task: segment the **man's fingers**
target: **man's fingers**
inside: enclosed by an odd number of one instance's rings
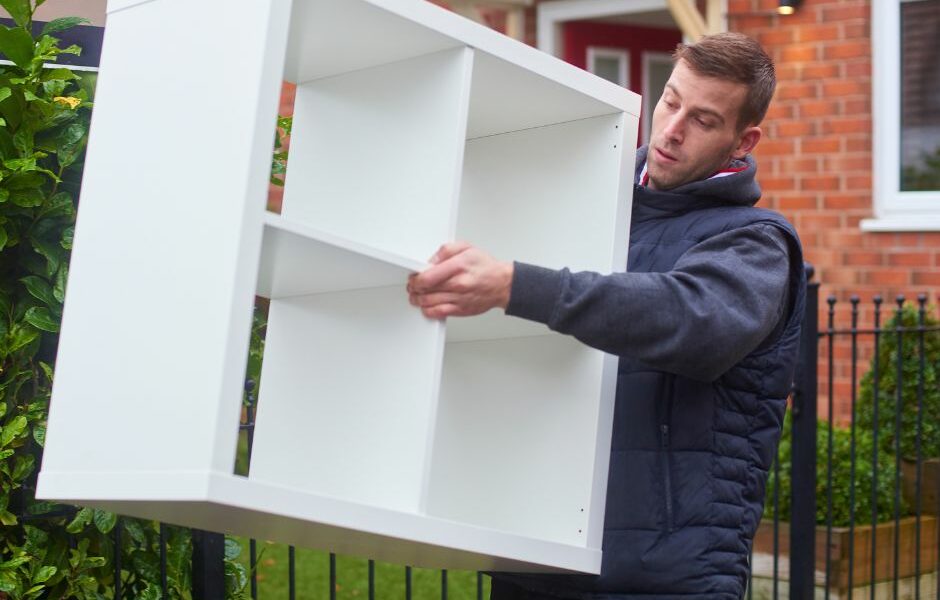
[[[446,260],[431,267],[418,274],[409,282],[411,291],[420,292],[426,291],[434,288],[463,271],[463,265],[454,260]]]
[[[460,241],[443,244],[434,255],[430,258],[429,262],[432,264],[438,264],[445,261],[454,256],[472,247],[469,243]]]
[[[443,304],[455,304],[459,302],[460,296],[457,294],[446,292],[434,292],[436,293],[420,294],[415,294],[414,297],[417,303],[416,305],[424,308],[428,308]]]
[[[456,304],[440,304],[435,306],[421,309],[425,317],[438,320],[442,320],[450,316],[460,316],[461,310]]]

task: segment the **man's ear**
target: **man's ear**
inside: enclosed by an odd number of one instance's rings
[[[762,135],[762,130],[756,126],[752,126],[746,128],[740,135],[737,146],[732,154],[733,159],[741,160],[755,148],[760,140]]]

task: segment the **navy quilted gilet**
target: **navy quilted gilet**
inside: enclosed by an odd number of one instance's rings
[[[667,272],[694,244],[734,229],[761,223],[779,228],[790,242],[790,307],[778,327],[761,345],[715,381],[704,382],[649,368],[640,362],[624,358],[620,360],[608,486],[601,575],[523,575],[506,577],[527,588],[562,597],[619,599],[662,598],[741,599],[747,580],[749,546],[762,513],[766,480],[776,449],[797,358],[805,291],[802,256],[797,235],[790,224],[775,212],[747,206],[732,206],[704,197],[687,197],[688,202],[676,207],[655,199],[657,192],[636,186],[628,272]]]

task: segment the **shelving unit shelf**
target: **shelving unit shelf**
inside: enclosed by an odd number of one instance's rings
[[[37,493],[40,497],[105,508],[124,514],[420,566],[496,570],[598,572],[617,359],[498,310],[469,319],[429,320],[407,302],[405,283],[446,240],[467,239],[503,259],[611,273],[625,267],[639,103],[638,96],[422,0],[246,0],[233,7],[230,0],[111,0],[73,253],[46,444]],[[250,475],[234,475],[237,433],[254,296],[271,299]],[[298,84],[282,214],[264,212],[274,121],[282,78]],[[211,74],[184,66],[237,38],[239,60],[214,62]],[[181,145],[196,132],[213,146],[193,169],[180,165]],[[183,13],[190,22],[210,22],[225,13],[226,27],[188,32],[176,23]],[[174,45],[159,42],[174,30]]]

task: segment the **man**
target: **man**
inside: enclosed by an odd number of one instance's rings
[[[430,318],[473,315],[498,307],[510,315],[534,320],[620,357],[605,523],[602,569],[600,576],[495,574],[493,599],[590,598],[742,598],[746,585],[750,545],[762,511],[767,475],[776,449],[796,359],[805,288],[800,244],[793,228],[777,213],[752,207],[760,195],[750,154],[761,138],[760,126],[776,86],[773,63],[757,43],[743,35],[727,33],[708,37],[693,45],[680,45],[674,56],[674,70],[654,111],[649,147],[638,150],[628,272],[608,275],[551,270],[528,264],[501,262],[467,243],[445,244],[431,260],[433,266],[409,280],[410,300]]]

